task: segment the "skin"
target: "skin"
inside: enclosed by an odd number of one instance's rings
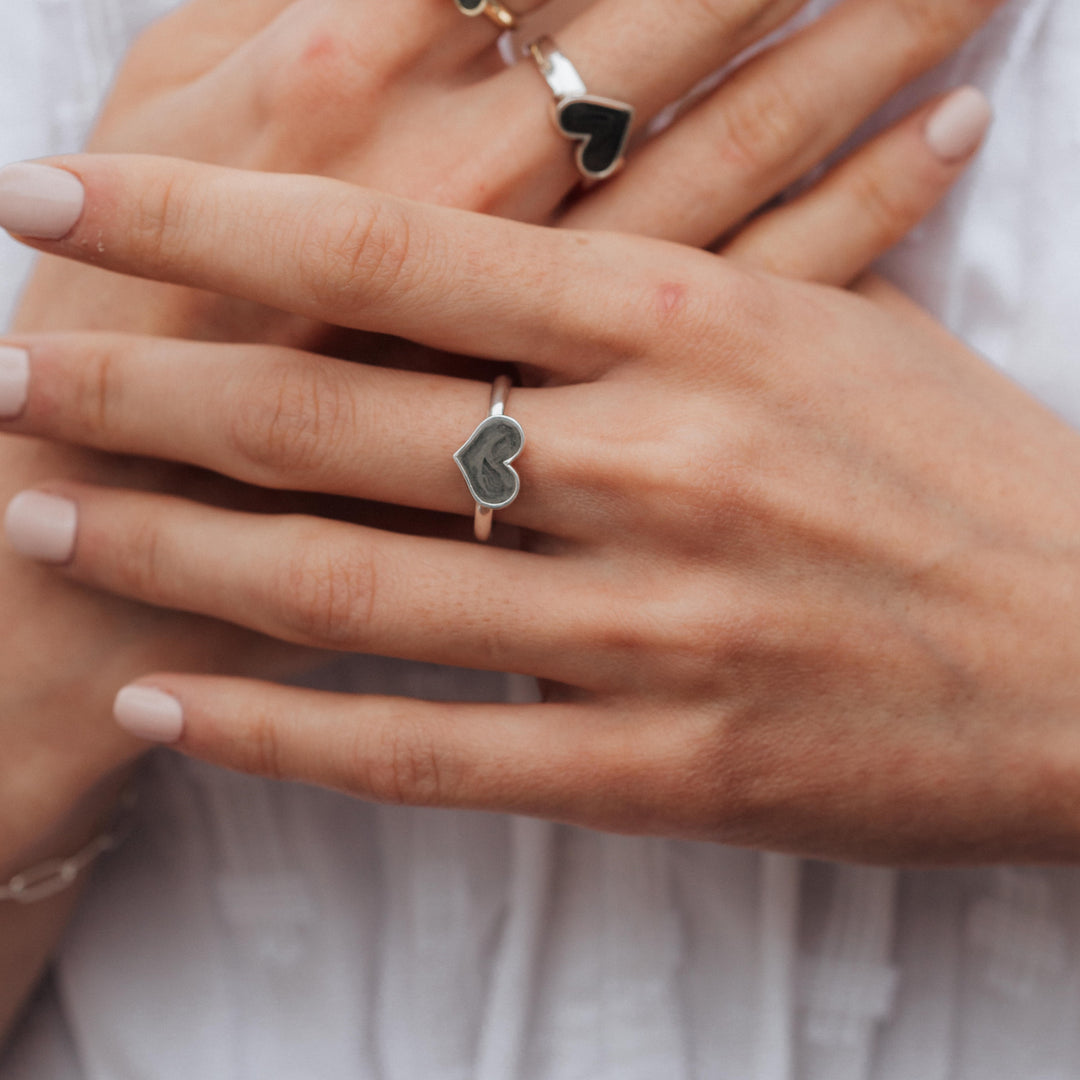
[[[329,180],[263,176],[148,158],[66,158],[61,164],[85,183],[87,206],[71,236],[42,248],[121,271],[227,292],[324,321],[528,366],[538,385],[512,391],[511,411],[533,438],[520,464],[524,490],[501,519],[524,530],[524,550],[497,549],[311,517],[243,514],[164,495],[53,484],[77,505],[79,528],[69,578],[139,600],[222,618],[301,644],[527,673],[546,680],[546,704],[534,707],[451,705],[319,693],[231,679],[159,674],[145,682],[173,694],[185,714],[180,750],[244,771],[318,782],[376,800],[526,813],[608,830],[713,840],[868,862],[1073,861],[1080,850],[1080,636],[1071,630],[1080,614],[1080,436],[887,286],[871,282],[856,292],[774,278],[683,247],[621,235],[549,230],[407,202]],[[484,410],[486,384],[430,374],[387,371],[296,352],[81,336],[32,341],[37,396],[16,429],[199,463],[269,487],[295,486],[467,515],[471,506],[449,455]],[[109,367],[104,394],[87,407],[67,376],[87,364]]]
[[[566,144],[552,133],[545,114],[546,88],[526,64],[506,73],[493,57],[493,28],[432,0],[379,38],[381,51],[358,64],[356,50],[405,5],[207,1],[188,4],[150,30],[132,51],[90,144],[97,151],[136,150],[272,171],[320,172],[430,201],[546,221],[575,182]],[[68,854],[107,822],[112,795],[143,746],[110,723],[108,707],[117,686],[155,667],[263,675],[301,666],[311,654],[222,622],[92,592],[2,552],[0,582],[11,617],[0,632],[0,702],[6,752],[0,766],[0,868],[5,876],[52,854]],[[620,177],[573,203],[564,219],[578,226],[620,227],[697,244],[708,244],[826,155],[893,91],[955,49],[989,14],[994,4],[954,0],[947,6],[846,0],[833,14],[748,66],[664,135],[635,154]],[[809,198],[754,220],[728,247],[729,258],[823,281],[845,282],[913,225],[945,191],[965,163],[937,162],[921,141],[922,114],[856,157]],[[328,330],[324,322],[208,291],[114,276],[69,261],[46,258],[39,265],[15,322],[18,333],[80,329],[115,330],[217,341],[261,341],[331,353],[363,348],[365,339]],[[635,101],[641,122],[696,78],[778,25],[798,7],[790,2],[726,4],[719,20],[698,4],[683,19],[657,18],[653,5],[608,1],[559,30],[559,42],[593,83]],[[203,471],[29,438],[4,439],[1,497],[5,502],[21,488],[55,477],[180,494],[210,504],[358,517],[355,507],[291,495],[272,495]],[[0,1028],[7,1025],[52,947],[75,894],[33,908],[0,913],[0,954],[12,976],[0,1002]],[[462,528],[446,519],[363,507],[362,518],[422,532]],[[428,350],[396,350],[381,362],[466,373],[476,369]],[[655,198],[673,176],[694,176],[699,186]],[[509,114],[519,118],[493,147],[492,134]],[[863,33],[884,43],[872,56],[859,45]],[[648,47],[651,63],[614,63]],[[614,25],[630,36],[616,53],[611,44]]]

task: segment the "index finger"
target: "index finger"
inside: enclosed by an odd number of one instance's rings
[[[637,352],[648,335],[649,288],[658,286],[658,264],[699,259],[715,274],[716,260],[655,241],[541,228],[458,210],[415,203],[331,179],[250,172],[158,157],[82,155],[58,159],[52,164],[19,164],[0,170],[0,225],[42,250],[119,272],[229,294],[338,325],[392,334],[451,352],[577,371]]]

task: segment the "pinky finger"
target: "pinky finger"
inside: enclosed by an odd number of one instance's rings
[[[974,87],[963,87],[920,109],[833,169],[812,189],[749,222],[721,252],[732,260],[791,278],[845,286],[926,217],[962,173],[981,144],[993,116],[987,98]]]
[[[128,733],[149,741],[171,744],[184,753],[232,769],[269,778],[311,782],[375,802],[521,813],[561,821],[602,825],[608,816],[603,807],[604,774],[619,768],[624,780],[628,765],[617,756],[618,725],[605,719],[602,710],[579,705],[465,704],[323,692],[227,677],[169,674],[144,679],[119,691],[114,708],[116,720]]]

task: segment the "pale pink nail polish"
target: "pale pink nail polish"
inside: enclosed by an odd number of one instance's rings
[[[183,710],[179,701],[173,696],[154,688],[140,685],[129,685],[120,690],[116,697],[114,705],[114,717],[117,724],[135,737],[157,743],[174,743],[182,736],[184,725]]]
[[[14,234],[38,239],[59,240],[69,233],[81,216],[85,200],[85,191],[80,181],[67,171],[34,163],[17,163],[0,168],[0,227]]]
[[[975,152],[983,140],[991,122],[993,114],[991,105],[983,93],[974,87],[963,87],[946,96],[931,114],[925,126],[925,138],[933,153],[947,164],[961,161]]]
[[[8,540],[17,552],[29,558],[48,563],[63,564],[69,561],[74,553],[78,516],[76,504],[70,499],[31,490],[18,493],[8,505],[4,519],[4,528]]]
[[[0,345],[0,420],[13,419],[21,413],[26,404],[29,381],[29,354],[24,350]]]

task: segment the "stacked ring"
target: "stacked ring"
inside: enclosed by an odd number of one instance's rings
[[[458,10],[467,16],[474,17],[482,14],[486,16],[502,30],[514,30],[517,25],[517,19],[515,15],[501,4],[498,0],[454,0]]]
[[[584,83],[574,65],[559,51],[550,37],[544,36],[528,46],[528,50],[554,96],[553,120],[557,129],[564,137],[578,142],[576,161],[579,172],[586,180],[601,180],[611,175],[621,167],[634,115],[634,108],[622,102],[588,94]]]
[[[520,477],[510,463],[521,453],[526,438],[519,422],[505,415],[505,406],[511,383],[508,376],[499,376],[493,384],[488,415],[475,430],[468,440],[453,456],[466,482],[470,494],[475,501],[474,532],[479,542],[487,541],[491,535],[494,511],[508,506],[517,498],[520,488]]]

